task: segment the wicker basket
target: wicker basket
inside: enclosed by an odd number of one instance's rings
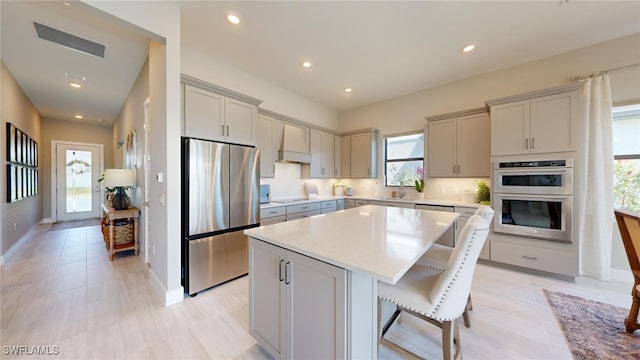
[[[134,242],[134,238],[133,234],[134,228],[134,221],[127,219],[121,219],[117,220],[114,220],[114,245],[120,245]],[[103,219],[102,224],[102,231],[105,241],[108,242],[110,235],[110,227],[108,221]]]

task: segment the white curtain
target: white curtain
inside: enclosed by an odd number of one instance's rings
[[[605,74],[586,80],[582,92],[581,111],[584,131],[583,135],[584,143],[580,152],[583,169],[582,174],[583,181],[579,197],[580,208],[579,227],[579,239],[581,239],[579,255],[579,274],[601,280],[611,281],[611,239],[613,223],[613,206],[614,202],[613,187],[613,143],[612,104],[609,76]]]

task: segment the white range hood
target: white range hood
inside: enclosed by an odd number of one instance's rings
[[[278,161],[283,162],[291,162],[308,164],[311,160],[311,155],[309,151],[309,142],[308,129],[303,128],[284,123],[283,134],[281,145],[278,151]]]

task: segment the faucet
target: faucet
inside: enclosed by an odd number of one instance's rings
[[[405,195],[405,191],[402,180],[400,183],[399,198],[403,198]]]

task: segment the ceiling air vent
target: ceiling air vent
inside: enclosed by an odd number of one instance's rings
[[[50,41],[71,49],[87,54],[104,58],[105,46],[101,44],[58,30],[39,23],[34,22],[35,29],[39,38]]]

